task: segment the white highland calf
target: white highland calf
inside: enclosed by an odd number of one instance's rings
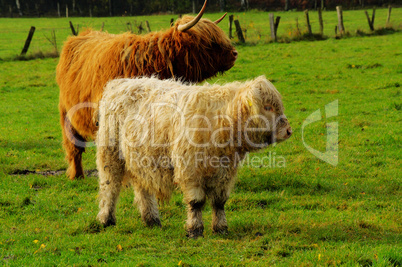
[[[212,228],[214,232],[226,232],[227,228],[224,206],[234,185],[238,164],[248,152],[257,150],[290,137],[292,131],[286,118],[280,94],[266,78],[262,76],[251,81],[229,83],[224,86],[207,84],[203,86],[189,85],[173,80],[159,80],[155,78],[118,79],[107,83],[100,106],[97,159],[100,188],[100,211],[97,218],[104,226],[113,225],[116,221],[115,215],[116,203],[124,179],[134,187],[135,199],[144,222],[149,226],[160,225],[157,199],[161,201],[168,200],[173,190],[178,187],[182,190],[188,209],[188,217],[186,227],[188,236],[194,238],[203,235],[202,209],[207,197],[211,202],[213,213]]]

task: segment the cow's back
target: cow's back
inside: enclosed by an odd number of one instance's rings
[[[83,136],[92,137],[96,129],[92,122],[93,108],[99,101],[102,96],[104,85],[110,80],[121,76],[122,71],[119,63],[120,53],[116,46],[115,36],[105,33],[99,32],[87,31],[78,36],[69,37],[62,50],[59,63],[56,70],[56,79],[60,89],[60,101],[59,106],[61,111],[68,111],[79,103],[89,107],[78,109],[71,120],[74,128]]]

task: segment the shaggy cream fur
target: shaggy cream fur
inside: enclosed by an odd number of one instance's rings
[[[215,232],[227,231],[227,224],[224,207],[235,181],[238,163],[249,152],[289,138],[292,132],[285,115],[280,94],[266,78],[262,76],[250,81],[229,83],[225,85],[209,85],[199,86],[185,84],[175,80],[159,80],[155,78],[119,79],[109,82],[106,86],[100,105],[99,131],[97,137],[97,163],[100,179],[100,209],[98,220],[105,225],[115,224],[116,201],[124,178],[135,188],[135,199],[146,225],[160,225],[157,200],[168,200],[173,190],[178,186],[182,191],[188,208],[187,231],[190,237],[202,236],[203,227],[201,210],[208,196],[214,209],[212,227]]]

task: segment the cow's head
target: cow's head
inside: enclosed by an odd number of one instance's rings
[[[217,25],[225,16],[226,14],[216,21],[201,18],[205,10],[207,1],[205,1],[202,9],[196,17],[185,16],[177,21],[174,25],[172,34],[173,38],[173,42],[165,44],[175,47],[170,47],[171,54],[172,72],[178,77],[185,77],[186,81],[198,82],[206,79],[228,70],[233,67],[237,57],[237,51],[232,45],[230,40],[221,29]]]

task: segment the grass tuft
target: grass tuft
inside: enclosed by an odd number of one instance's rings
[[[11,60],[16,61],[27,61],[37,59],[51,58],[55,58],[59,57],[59,53],[56,51],[46,52],[40,51],[36,51],[38,52],[34,52],[27,55],[18,55],[12,58],[11,59]]]
[[[105,230],[102,224],[95,220],[91,221],[88,224],[81,228],[79,228],[72,232],[73,237],[74,236],[80,234],[93,234],[100,233]]]
[[[25,197],[22,201],[21,205],[22,207],[30,205],[32,205],[35,203],[32,203],[30,198],[29,197]]]

